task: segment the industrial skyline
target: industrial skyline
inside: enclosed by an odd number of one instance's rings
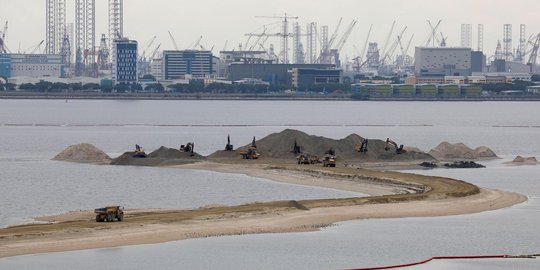
[[[302,57],[309,63],[314,56],[314,51],[329,63],[333,55],[323,53],[323,44],[327,44],[331,34],[341,24],[335,46],[339,47],[342,60],[366,57],[367,43],[378,42],[383,59],[387,47],[394,46],[392,52],[399,51],[397,43],[404,47],[426,46],[426,40],[444,44],[449,47],[468,45],[474,50],[482,48],[487,56],[497,57],[496,47],[501,41],[503,58],[510,59],[509,55],[523,48],[522,26],[527,26],[526,39],[539,33],[532,12],[539,3],[527,0],[517,1],[532,8],[527,11],[513,12],[514,5],[503,5],[504,1],[489,1],[489,5],[458,0],[443,10],[431,1],[420,0],[415,3],[422,2],[422,11],[415,10],[419,4],[412,6],[402,1],[383,0],[376,3],[362,4],[350,2],[350,6],[357,6],[361,12],[355,12],[349,25],[349,9],[334,10],[338,5],[332,5],[322,11],[313,8],[324,1],[313,1],[308,5],[278,1],[270,7],[260,10],[254,5],[244,5],[238,0],[233,13],[227,12],[228,8],[224,3],[209,1],[213,8],[196,3],[180,5],[173,1],[158,0],[151,3],[154,8],[162,6],[168,8],[159,10],[159,15],[141,7],[140,0],[132,0],[122,7],[122,0],[105,1],[85,0],[68,1],[62,0],[28,0],[35,3],[30,10],[30,14],[35,14],[35,10],[41,11],[23,24],[14,23],[9,16],[5,16],[10,25],[6,43],[12,52],[32,50],[42,52],[70,53],[74,62],[95,63],[100,57],[96,52],[100,45],[99,36],[106,37],[110,48],[114,31],[145,44],[151,40],[154,45],[158,44],[163,49],[211,49],[216,55],[222,50],[238,50],[249,43],[248,33],[256,37],[266,31],[265,47],[274,48],[278,59],[292,62]],[[68,40],[74,48],[69,52],[61,52],[63,32],[72,32],[74,21],[75,35]],[[31,29],[37,34],[22,36],[18,45],[14,45],[20,33],[19,28],[34,24],[42,26]],[[22,45],[23,41],[33,37],[39,40],[43,36],[46,43],[28,48]],[[283,15],[289,17],[288,30],[289,40],[283,38]],[[95,6],[95,14],[85,12],[81,20],[80,6]],[[40,34],[38,29],[50,28],[51,22],[64,26],[57,29]],[[52,2],[60,16],[50,19],[49,12]],[[77,50],[81,41],[83,58],[77,61]],[[80,32],[81,21],[91,26]],[[508,37],[508,29],[513,25],[514,32]],[[420,14],[436,17],[436,19],[422,18]],[[313,24],[316,38],[307,24]],[[217,15],[215,6],[221,10],[221,14]],[[459,20],[471,14],[466,21]],[[94,48],[93,53],[88,53],[90,47]],[[9,9],[17,8],[15,2]],[[432,27],[438,19],[436,30]],[[456,9],[465,5],[467,9]],[[497,13],[504,8],[504,14]],[[188,12],[198,9],[202,12]],[[292,10],[289,14],[282,10]],[[118,19],[118,11],[123,12]],[[116,11],[110,7],[116,5]],[[374,16],[381,11],[381,16]],[[346,4],[350,1],[339,1]],[[530,12],[530,16],[523,16]]]
[[[318,0],[289,2],[282,0],[274,1],[272,5],[258,5],[256,1],[217,1],[179,3],[175,1],[160,0],[152,1],[150,8],[147,1],[131,0],[124,5],[124,35],[144,43],[157,36],[155,44],[161,43],[161,49],[175,49],[169,38],[168,31],[172,33],[181,49],[189,48],[202,36],[201,44],[208,48],[214,47],[215,54],[224,48],[227,41],[228,49],[237,48],[238,44],[246,42],[246,33],[251,33],[264,25],[279,22],[269,18],[257,18],[257,16],[281,16],[285,13],[299,17],[298,22],[302,25],[311,22],[317,22],[319,26],[328,25],[331,32],[336,26],[341,16],[347,24],[349,20],[358,20],[357,24],[343,49],[342,55],[352,58],[357,54],[353,45],[361,47],[372,24],[373,28],[369,42],[383,43],[394,20],[396,21],[396,29],[407,27],[406,38],[414,33],[413,46],[421,46],[429,35],[430,30],[426,20],[436,21],[443,20],[439,29],[447,38],[448,46],[461,46],[461,24],[473,24],[471,43],[475,49],[477,41],[477,24],[484,24],[484,50],[487,55],[494,55],[498,39],[503,42],[503,24],[513,24],[513,47],[517,47],[520,23],[527,25],[527,35],[540,32],[534,12],[540,8],[540,2],[529,0],[518,0],[510,4],[506,1],[453,1],[450,6],[439,1],[418,0],[413,4],[409,1],[386,0],[363,4],[358,1],[343,1],[331,2]],[[28,49],[45,39],[46,1],[40,0],[29,0],[22,2],[15,2],[4,5],[0,13],[0,22],[9,21],[9,31],[7,37],[7,46],[13,51]],[[108,1],[96,1],[96,39],[99,47],[99,37],[103,32],[110,37],[108,5]],[[66,23],[73,23],[73,12],[76,1],[66,1]],[[275,38],[268,41],[277,48],[283,42]],[[294,47],[291,40],[289,48]]]

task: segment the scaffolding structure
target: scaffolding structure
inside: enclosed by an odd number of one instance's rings
[[[95,70],[96,61],[95,38],[95,0],[76,0],[75,11],[75,47],[76,55],[75,75],[79,76],[83,75],[96,76],[97,72]]]
[[[327,64],[330,63],[330,59],[329,38],[329,30],[328,26],[321,26],[321,50],[319,58],[319,63],[323,64]]]
[[[484,25],[482,24],[478,24],[478,34],[477,47],[477,51],[483,51],[484,37]]]
[[[520,62],[520,63],[524,61],[527,42],[526,35],[526,25],[524,24],[520,24],[520,31],[519,46],[516,52],[515,62]]]
[[[315,22],[311,22],[306,25],[306,55],[305,59],[308,64],[315,64],[317,61],[317,23]]]
[[[506,61],[510,61],[513,59],[512,48],[512,25],[510,24],[504,24],[503,43],[503,56],[505,60]]]
[[[468,48],[472,48],[472,24],[461,24],[461,47]]]
[[[303,64],[304,62],[303,46],[301,40],[302,33],[301,32],[301,28],[299,24],[300,23],[295,22],[293,25],[293,63],[296,64]]]
[[[45,53],[50,54],[60,54],[62,49],[61,50],[64,40],[64,36],[66,25],[66,4],[65,0],[46,0],[46,46]]]
[[[123,37],[123,0],[109,0],[109,52],[113,52],[114,40]],[[108,59],[109,63],[111,60],[111,56],[109,56]]]

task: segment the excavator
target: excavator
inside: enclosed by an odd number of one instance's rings
[[[296,138],[294,142],[293,151],[294,155],[297,155],[302,153],[301,148],[297,143]]]
[[[368,149],[367,148],[368,143],[368,139],[363,139],[363,140],[361,144],[362,145],[357,145],[356,144],[355,149],[357,152],[366,153],[367,153]]]
[[[254,136],[251,144],[248,149],[249,150],[243,150],[238,153],[241,155],[242,159],[258,159],[260,155],[257,150],[256,141]]]
[[[194,154],[194,142],[189,142],[185,145],[181,145],[180,147],[180,151],[185,152],[189,152],[192,157]]]
[[[395,148],[396,154],[401,154],[406,152],[405,148],[404,150],[404,145],[402,144],[398,147],[397,143],[392,140],[388,138],[387,138],[386,142],[385,151],[391,150],[390,149],[392,145]]]
[[[137,144],[136,143],[135,150],[133,157],[136,158],[146,158],[147,156],[144,150]]]
[[[227,139],[227,143],[225,147],[225,151],[233,151],[234,147],[233,146],[230,142],[230,135],[228,135]]]

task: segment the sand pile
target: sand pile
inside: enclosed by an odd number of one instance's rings
[[[108,155],[98,148],[91,144],[81,143],[82,144],[72,145],[68,147],[60,153],[53,158],[53,160],[66,161],[72,162],[87,163],[95,163],[106,164],[110,163],[111,159]]]
[[[335,150],[337,158],[343,160],[371,161],[390,160],[396,161],[419,160],[433,160],[433,157],[423,152],[411,151],[401,154],[396,154],[395,149],[385,150],[386,142],[381,140],[369,139],[367,149],[367,153],[361,153],[356,151],[355,147],[361,145],[364,138],[356,134],[352,134],[342,139],[338,140],[317,136],[307,134],[297,130],[287,129],[279,133],[273,133],[257,141],[256,144],[262,158],[292,159],[297,158],[293,152],[294,141],[296,141],[302,152],[321,157],[331,148]],[[238,148],[241,149],[246,149],[249,145]],[[216,155],[223,153],[213,153]]]
[[[482,159],[497,158],[497,156],[492,150],[485,146],[481,146],[473,149],[462,143],[451,144],[447,142],[441,142],[438,146],[433,149],[429,151],[429,154],[437,159],[441,160],[456,159]]]
[[[536,158],[534,156],[530,157],[523,157],[518,155],[514,160],[509,163],[516,164],[537,164],[538,162]]]
[[[116,158],[112,160],[111,165],[122,165],[145,166],[163,166],[178,165],[190,163],[206,159],[207,158],[195,152],[193,154],[189,152],[183,152],[177,149],[168,148],[163,146],[149,154],[144,158],[133,157],[134,152],[127,152]]]

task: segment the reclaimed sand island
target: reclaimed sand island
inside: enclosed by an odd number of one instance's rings
[[[337,222],[357,219],[376,218],[429,217],[475,213],[503,208],[527,201],[526,197],[517,193],[481,188],[463,181],[447,178],[369,169],[364,167],[380,168],[384,166],[416,166],[421,161],[438,162],[433,156],[411,147],[401,154],[384,149],[388,144],[380,140],[369,140],[366,152],[358,152],[356,146],[362,144],[363,138],[353,134],[341,140],[336,140],[308,135],[298,131],[286,130],[280,133],[272,134],[256,142],[261,157],[257,160],[242,160],[236,151],[219,151],[207,157],[163,147],[153,152],[145,159],[131,159],[129,152],[113,160],[111,164],[173,167],[206,170],[229,173],[239,173],[287,183],[325,187],[358,192],[370,195],[365,197],[290,201],[258,202],[235,206],[207,206],[195,209],[126,209],[123,222],[95,223],[93,211],[77,211],[55,216],[35,218],[46,224],[29,224],[0,229],[0,257],[49,252],[54,252],[163,242],[203,237],[245,234],[313,231]],[[297,164],[292,149],[295,140],[302,151],[322,156],[331,146],[336,152],[338,165],[334,168],[324,167],[319,164]],[[95,159],[91,153],[102,153],[84,144],[88,160]],[[84,162],[84,155],[73,155],[74,147],[70,147],[69,156],[76,156],[77,162]],[[63,160],[62,152],[54,159]],[[248,145],[238,149],[248,149]]]

